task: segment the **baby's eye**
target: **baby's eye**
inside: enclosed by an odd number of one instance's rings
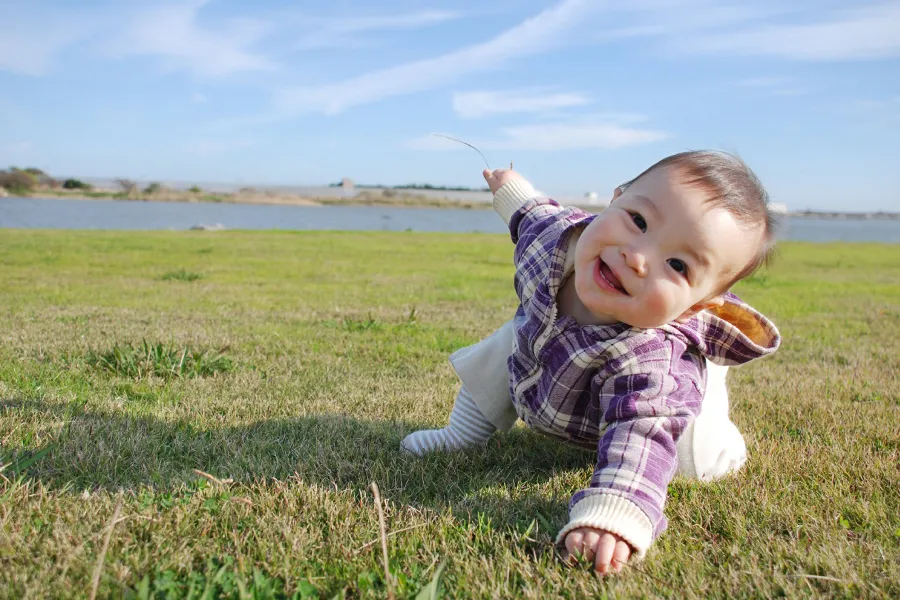
[[[667,262],[673,270],[682,275],[687,277],[688,269],[686,264],[682,261],[678,259],[669,259]]]
[[[647,224],[644,218],[640,214],[635,212],[631,212],[630,215],[632,219],[635,224],[642,232],[646,232],[647,228]]]

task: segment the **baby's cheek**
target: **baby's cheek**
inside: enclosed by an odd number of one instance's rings
[[[648,316],[652,315],[656,321],[660,324],[668,322],[680,315],[682,311],[676,311],[674,294],[664,286],[655,286],[652,291],[648,296],[646,305]]]

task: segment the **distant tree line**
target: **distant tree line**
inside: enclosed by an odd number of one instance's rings
[[[0,186],[11,192],[20,194],[27,193],[41,187],[55,189],[61,188],[68,189],[77,189],[90,190],[91,185],[75,179],[67,179],[62,182],[52,177],[39,168],[31,167],[22,169],[12,166],[5,170],[0,170]]]
[[[430,184],[419,184],[411,183],[411,184],[388,186],[377,184],[356,184],[355,187],[362,189],[382,189],[411,190],[455,191],[489,191],[489,187],[478,188],[474,188],[462,186],[438,186]],[[342,187],[342,181],[335,183],[330,183],[327,187]]]

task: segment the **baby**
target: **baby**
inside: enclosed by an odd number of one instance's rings
[[[557,535],[569,555],[583,554],[600,573],[619,571],[630,558],[640,559],[668,523],[662,513],[668,484],[677,471],[706,480],[737,470],[744,461],[745,443],[727,415],[723,368],[773,353],[781,342],[777,329],[769,320],[728,292],[729,288],[767,262],[774,245],[774,220],[768,209],[766,192],[752,171],[738,158],[721,152],[691,151],[664,158],[615,191],[609,208],[596,216],[537,195],[532,186],[513,170],[484,171],[495,209],[509,226],[514,244],[515,288],[520,303],[513,319],[484,341],[454,353],[450,360],[462,383],[447,428],[412,433],[403,440],[402,448],[417,455],[433,450],[454,450],[485,443],[496,429],[507,431],[519,418],[533,430],[598,451],[591,483],[570,499],[569,521]],[[708,370],[717,390],[704,400]]]

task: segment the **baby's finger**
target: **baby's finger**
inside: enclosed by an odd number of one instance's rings
[[[630,546],[626,542],[619,540],[616,544],[611,561],[611,565],[616,572],[620,572],[629,559],[631,552]]]
[[[606,576],[612,558],[616,543],[616,539],[609,533],[604,533],[600,538],[596,546],[595,569],[601,574]]]
[[[484,179],[489,182],[492,178],[493,177],[493,173],[488,169],[484,169],[482,174]]]
[[[589,529],[584,532],[583,548],[582,552],[586,560],[590,561],[594,559],[597,545],[602,535],[595,530]]]
[[[566,535],[565,541],[566,553],[568,559],[573,559],[576,555],[580,555],[582,553],[583,541],[583,534],[578,531],[573,531]]]

